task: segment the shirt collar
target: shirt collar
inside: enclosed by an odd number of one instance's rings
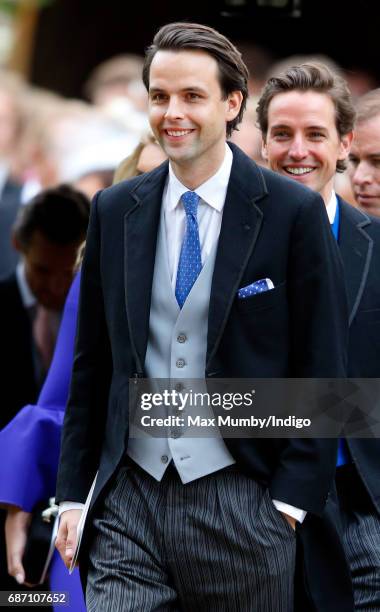
[[[224,204],[232,166],[233,156],[231,149],[226,142],[225,155],[222,164],[215,174],[195,190],[202,200],[218,211],[222,211]],[[184,193],[190,190],[181,183],[175,175],[169,162],[169,172],[167,197],[167,210],[171,211],[175,209]]]
[[[21,261],[17,264],[16,271],[16,277],[23,305],[26,309],[31,308],[36,305],[37,301],[34,295],[31,291],[27,282],[25,272],[25,266],[23,261]]]
[[[337,199],[335,191],[333,190],[330,198],[329,201],[326,206],[326,209],[330,224],[333,224],[335,217],[337,205]]]

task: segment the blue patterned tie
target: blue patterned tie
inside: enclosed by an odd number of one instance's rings
[[[194,192],[188,191],[183,194],[181,199],[186,213],[186,229],[179,260],[176,283],[175,294],[178,303],[181,309],[202,268],[201,255],[201,251],[197,218],[197,209],[200,197]]]

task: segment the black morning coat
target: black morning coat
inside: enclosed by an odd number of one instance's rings
[[[342,265],[321,197],[308,189],[258,166],[234,145],[230,145],[233,152],[233,163],[226,198],[211,288],[205,377],[257,378],[274,377],[346,377],[348,317]],[[166,162],[153,171],[100,192],[94,199],[82,272],[79,322],[71,390],[65,419],[56,499],[84,502],[98,467],[99,471],[92,510],[96,511],[125,453],[128,441],[128,379],[143,375],[148,333],[151,293],[157,235],[163,191],[169,168]],[[324,612],[348,612],[353,609],[350,579],[340,544],[333,506],[329,516],[327,500],[334,477],[338,441],[331,439],[293,439],[226,439],[226,444],[242,471],[268,486],[272,497],[308,511],[306,525],[298,529],[301,543],[305,531],[306,561],[305,577],[316,608]],[[270,278],[276,287],[272,290],[241,300],[237,299],[238,289],[262,278]],[[310,530],[316,532],[318,543],[326,533],[324,548],[312,546],[309,560]],[[86,555],[82,552],[81,569],[85,576]],[[312,582],[316,572],[319,583]]]
[[[345,272],[349,311],[348,377],[353,378],[380,378],[380,219],[369,216],[338,198],[340,209],[340,218],[339,247]],[[380,514],[380,440],[376,438],[372,439],[348,438],[347,441],[350,452],[361,478],[378,513]]]

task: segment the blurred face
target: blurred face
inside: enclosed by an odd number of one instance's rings
[[[31,243],[26,251],[21,250],[25,267],[26,279],[30,289],[39,303],[49,309],[56,310],[62,309],[69,289],[73,280],[74,270],[79,244],[78,243],[67,245],[58,245],[47,240],[40,232],[36,231],[32,239]],[[20,250],[19,246],[16,242],[15,246]]]
[[[268,131],[263,146],[263,155],[268,161],[270,169],[299,182],[320,193],[327,205],[331,196],[337,161],[347,157],[352,136],[352,132],[344,137],[339,136],[335,122],[335,107],[330,97],[322,93],[311,91],[304,92],[297,90],[276,95],[269,104],[268,113]]]
[[[157,167],[167,159],[167,156],[161,147],[157,144],[152,142],[147,144],[141,151],[137,166],[137,171],[140,173],[148,172],[152,170]]]
[[[173,169],[178,178],[190,188],[194,188],[212,176],[219,168],[224,158],[226,134],[226,123],[236,117],[240,108],[242,97],[241,92],[233,92],[224,101],[218,78],[218,66],[216,60],[205,52],[187,50],[178,52],[160,51],[154,56],[150,70],[149,99],[149,118],[154,135],[171,161]]]
[[[354,137],[349,158],[349,166],[348,170],[355,199],[361,207],[371,214],[380,216],[380,113],[379,115],[367,121],[361,122],[355,127]]]
[[[0,157],[7,157],[12,151],[17,137],[18,125],[16,110],[11,98],[6,92],[0,91]]]

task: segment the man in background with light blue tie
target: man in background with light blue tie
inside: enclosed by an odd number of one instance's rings
[[[320,196],[259,167],[226,140],[242,119],[247,97],[248,72],[237,49],[225,37],[207,26],[180,22],[161,27],[146,55],[143,78],[148,91],[150,126],[170,160],[156,170],[101,192],[95,198],[83,265],[78,334],[70,398],[65,419],[57,493],[61,514],[57,546],[67,566],[72,559],[81,507],[99,468],[80,559],[88,611],[208,610],[290,612],[294,609],[296,532],[309,517],[322,515],[335,471],[336,444],[335,440],[186,438],[173,429],[167,438],[135,438],[129,435],[129,378],[181,380],[206,378],[345,377],[347,314],[341,264]],[[351,593],[346,589],[344,560],[334,568],[336,581],[313,598],[317,611],[352,610]]]
[[[258,117],[263,136],[263,153],[271,169],[319,192],[324,200],[332,231],[338,243],[344,265],[349,307],[349,325],[348,375],[353,378],[380,378],[380,222],[346,203],[334,191],[335,171],[342,172],[345,168],[353,134],[355,111],[347,85],[344,80],[321,64],[304,64],[292,67],[271,79],[264,89],[258,105]],[[336,482],[343,528],[343,539],[353,578],[356,610],[380,609],[380,441],[376,439],[350,439],[340,440],[337,464]]]

